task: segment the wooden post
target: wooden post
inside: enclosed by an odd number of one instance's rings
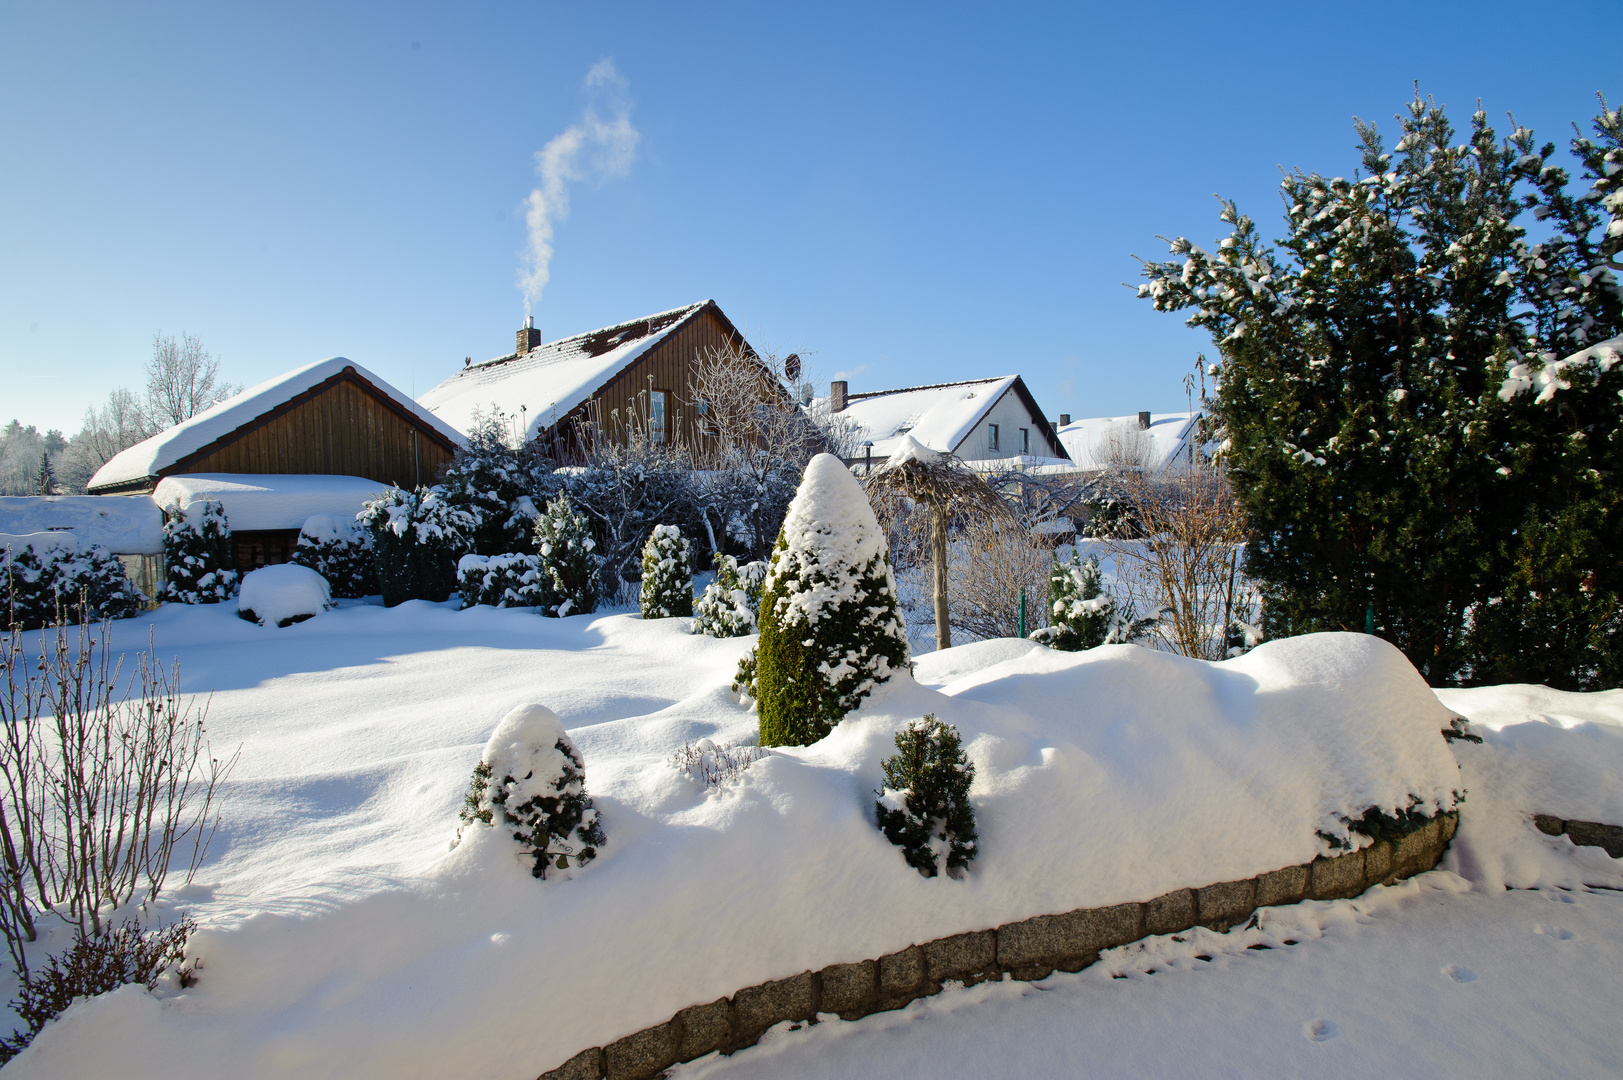
[[[951,647],[951,634],[948,607],[947,577],[948,537],[947,508],[943,505],[931,505],[934,576],[934,603],[937,649],[944,650]]]

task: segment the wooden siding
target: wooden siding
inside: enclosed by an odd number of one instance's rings
[[[408,488],[434,482],[454,457],[454,449],[443,435],[422,424],[347,368],[343,373],[161,471],[163,476],[192,473],[302,474],[351,475]]]

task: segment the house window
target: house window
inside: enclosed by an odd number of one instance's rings
[[[717,428],[711,413],[711,406],[709,400],[704,398],[699,398],[696,403],[696,410],[698,415],[697,428],[701,435],[717,435]]]
[[[988,424],[988,450],[994,452],[1000,450],[999,435],[999,425],[995,424]]]
[[[667,403],[667,392],[662,390],[650,390],[649,433],[650,441],[656,444],[665,444],[668,440]]]
[[[1021,451],[1022,454],[1029,454],[1030,450],[1029,429],[1025,428],[1019,428]]]

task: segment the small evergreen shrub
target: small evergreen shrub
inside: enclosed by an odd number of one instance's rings
[[[690,543],[675,525],[656,525],[644,547],[641,560],[642,576],[639,599],[642,619],[654,619],[693,615],[691,564],[692,556]]]
[[[0,627],[33,630],[54,623],[59,611],[68,623],[132,617],[144,610],[148,599],[129,579],[122,561],[99,545],[83,553],[70,547],[52,547],[41,553],[26,544],[14,550],[9,547],[0,550]]]
[[[177,502],[164,510],[164,548],[166,580],[159,590],[158,599],[165,602],[203,604],[224,602],[234,597],[240,578],[233,565],[229,525],[221,502],[207,499],[182,509]]]
[[[299,541],[289,561],[317,571],[328,581],[333,598],[358,599],[374,593],[378,587],[377,569],[373,556],[371,533],[353,519],[325,514],[309,517],[301,528]]]
[[[558,480],[552,476],[552,466],[530,443],[514,448],[516,437],[512,420],[498,409],[488,416],[475,415],[471,432],[439,483],[448,502],[472,516],[467,541],[472,554],[491,556],[527,550],[539,514],[536,503],[539,493],[557,491]]]
[[[931,714],[911,723],[894,737],[898,753],[881,762],[885,784],[876,803],[877,823],[889,841],[902,849],[906,862],[926,877],[938,876],[944,862],[948,875],[958,878],[977,854],[977,832],[969,795],[975,769],[962,752],[957,729]]]
[[[487,557],[469,553],[458,562],[458,590],[464,608],[480,605],[502,608],[513,607],[539,607],[544,605],[547,593],[543,583],[539,555],[507,554]]]
[[[1120,602],[1103,592],[1099,559],[1091,554],[1084,560],[1073,550],[1070,562],[1065,562],[1056,556],[1050,575],[1050,625],[1029,634],[1031,640],[1060,651],[1079,651],[1107,644],[1135,642],[1143,639],[1157,623],[1154,618],[1138,618],[1130,600]]]
[[[365,505],[356,518],[371,534],[379,587],[386,606],[392,607],[414,598],[442,603],[457,588],[456,564],[467,543],[467,534],[475,522],[472,514],[449,503],[440,488],[421,488],[408,492],[396,486]]]
[[[766,562],[749,562],[741,564],[733,557],[719,553],[714,554],[715,577],[695,604],[690,632],[721,638],[746,636],[757,631],[761,596],[767,568]]]
[[[595,612],[600,597],[602,557],[598,554],[589,519],[577,510],[566,494],[548,504],[536,525],[535,542],[539,555],[543,589],[542,614],[555,617]]]
[[[605,837],[591,799],[584,791],[584,762],[555,713],[537,703],[516,707],[498,724],[476,767],[460,818],[463,823],[511,828],[513,837],[533,859],[532,875],[544,879],[549,870],[585,865],[594,859]]]
[[[759,641],[755,652],[740,665],[740,681],[753,663],[753,685],[745,683],[745,692],[758,703],[761,745],[806,745],[823,737],[870,692],[900,670],[909,670],[909,651],[884,537],[863,489],[838,457],[823,453],[810,461],[776,543],[762,592]]]

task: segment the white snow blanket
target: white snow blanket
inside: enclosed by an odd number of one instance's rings
[[[163,528],[162,515],[157,503],[146,495],[136,496],[22,496],[0,497],[0,534],[19,535],[71,530],[81,550],[100,545],[115,554],[144,555],[162,554]]]
[[[163,478],[157,485],[152,497],[160,507],[168,507],[178,502],[184,509],[211,499],[221,503],[232,531],[300,529],[309,518],[322,514],[353,519],[363,506],[390,486],[361,476],[302,474],[186,474]]]
[[[899,448],[899,438],[906,436],[927,447],[944,452],[954,452],[1013,385],[1017,376],[1011,375],[990,379],[888,391],[851,398],[841,417],[851,425],[854,445],[870,439],[875,462],[889,457]]]
[[[705,790],[668,762],[687,741],[747,742],[757,723],[727,689],[738,657],[753,641],[688,635],[683,619],[644,621],[625,615],[540,619],[529,613],[410,602],[393,609],[346,607],[271,635],[215,608],[172,606],[115,628],[117,648],[139,648],[150,624],[163,656],[178,656],[186,689],[213,692],[209,726],[217,749],[242,748],[217,852],[193,889],[175,895],[205,926],[193,941],[201,982],[161,999],[135,987],[76,1005],[9,1068],[18,1076],[216,1077],[226,1065],[233,1076],[531,1078],[572,1055],[748,985],[1039,914],[1130,901],[1304,862],[1326,850],[1318,836],[1371,805],[1445,804],[1462,781],[1439,731],[1451,717],[1395,648],[1365,635],[1326,634],[1266,644],[1241,659],[1207,664],[1126,645],[1067,655],[1021,641],[988,641],[924,657],[814,747],[774,749],[727,787]],[[541,882],[505,830],[472,826],[449,852],[471,771],[497,722],[516,705],[540,699],[557,712],[585,759],[585,779],[608,836],[596,862]],[[873,825],[873,794],[897,730],[928,712],[957,726],[973,764],[981,854],[963,881],[921,878]]]
[[[326,579],[317,571],[302,565],[288,563],[267,566],[251,571],[243,577],[238,596],[238,614],[250,615],[263,626],[276,627],[285,620],[317,615],[331,607],[330,587]]]
[[[1171,462],[1183,459],[1189,452],[1201,413],[1152,413],[1150,427],[1140,429],[1137,415],[1081,419],[1059,428],[1057,434],[1074,462],[1073,468],[1085,471],[1100,470],[1112,464],[1136,463],[1151,471],[1163,469]]]
[[[9,551],[15,555],[27,550],[31,551],[35,556],[41,556],[50,551],[62,551],[74,553],[80,549],[75,535],[67,531],[21,534],[0,533],[0,552]]]

